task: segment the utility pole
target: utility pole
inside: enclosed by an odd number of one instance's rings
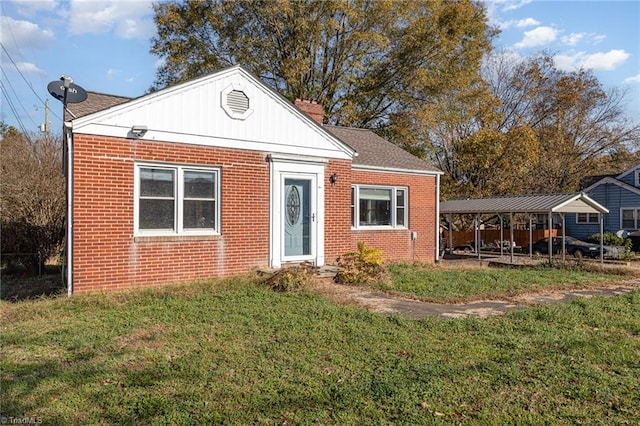
[[[49,140],[50,136],[50,130],[49,109],[49,101],[47,98],[45,101],[45,124],[44,122],[45,136],[46,140]]]
[[[49,101],[47,98],[45,101],[45,119],[44,123],[40,125],[40,131],[44,133],[45,135],[45,139],[48,141],[50,137],[50,129],[49,108]]]

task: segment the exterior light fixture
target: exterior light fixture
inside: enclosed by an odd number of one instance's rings
[[[131,128],[131,134],[136,137],[140,137],[144,135],[147,131],[147,126],[143,125],[133,125]]]
[[[337,173],[334,173],[330,176],[329,181],[333,187],[336,183],[338,181],[338,177]]]

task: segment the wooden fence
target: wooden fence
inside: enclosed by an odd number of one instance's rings
[[[453,231],[453,248],[469,244],[473,246],[475,238],[473,229],[468,231]],[[492,230],[480,230],[480,241],[487,245],[492,244],[501,240],[500,230],[490,229]],[[529,243],[530,235],[529,230],[514,230],[514,240],[517,247],[526,247]],[[532,242],[535,242],[542,238],[548,237],[549,230],[536,229],[532,231]],[[506,228],[503,232],[503,241],[510,241],[510,230]],[[448,248],[450,243],[448,230],[444,230],[443,235],[445,239],[445,244]],[[552,233],[554,237],[558,236],[558,230],[553,228]]]

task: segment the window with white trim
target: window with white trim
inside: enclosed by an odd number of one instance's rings
[[[598,224],[599,222],[599,214],[597,213],[577,213],[576,216],[576,223],[579,224]]]
[[[408,224],[408,189],[404,187],[378,186],[364,185],[353,185],[351,195],[351,222],[353,228],[406,228]]]
[[[210,235],[219,233],[220,192],[219,175],[219,169],[215,168],[157,164],[135,164],[135,235]]]
[[[629,208],[627,209],[621,209],[621,228],[627,230],[634,230],[640,228],[640,208]]]

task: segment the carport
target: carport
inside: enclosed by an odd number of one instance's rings
[[[494,214],[500,216],[501,242],[503,239],[503,215],[509,215],[510,231],[510,262],[513,263],[514,249],[514,233],[513,214],[529,214],[529,254],[532,258],[532,215],[546,214],[548,218],[549,236],[548,251],[550,264],[553,259],[553,240],[551,231],[553,214],[560,214],[562,221],[562,256],[564,261],[566,252],[565,241],[565,213],[588,213],[597,214],[600,226],[600,262],[604,262],[603,239],[603,214],[608,213],[607,209],[583,193],[571,194],[537,195],[511,196],[470,199],[457,199],[440,202],[440,214],[446,217],[448,224],[452,224],[454,215],[475,215],[474,222],[475,248],[479,260],[481,260],[480,241],[480,217],[484,214]],[[449,249],[453,250],[453,233],[449,231]]]

